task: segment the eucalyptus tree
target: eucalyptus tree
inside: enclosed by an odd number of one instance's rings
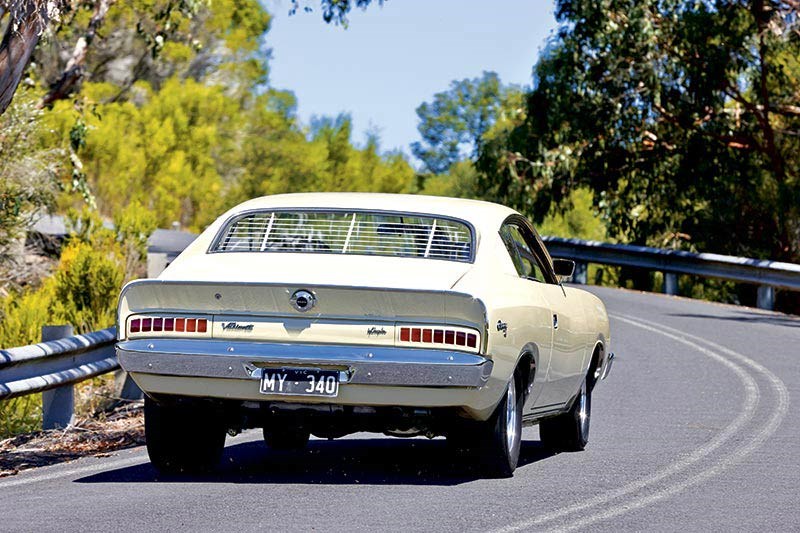
[[[560,27],[534,68],[534,86],[528,95],[525,121],[485,146],[480,161],[483,187],[491,197],[512,204],[539,219],[576,187],[588,185],[612,235],[626,242],[683,247],[800,262],[800,82],[800,20],[797,1],[736,0],[558,0],[555,10]]]
[[[462,160],[476,158],[486,134],[505,110],[512,94],[519,92],[519,88],[504,86],[495,72],[484,72],[480,77],[458,80],[451,82],[449,89],[435,94],[432,101],[423,103],[415,110],[419,119],[418,128],[422,140],[412,143],[411,148],[414,155],[422,161],[428,171],[439,174],[446,172],[455,163]]]

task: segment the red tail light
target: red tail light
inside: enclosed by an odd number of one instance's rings
[[[419,326],[420,327],[402,326],[399,330],[398,338],[400,343],[414,345],[429,345],[432,347],[440,346],[445,348],[450,347],[465,349],[469,349],[469,351],[479,351],[479,334],[468,328],[455,327],[439,328]]]
[[[129,320],[128,329],[128,334],[161,333],[204,333],[208,332],[208,324],[209,320],[205,318],[163,317],[137,317]]]

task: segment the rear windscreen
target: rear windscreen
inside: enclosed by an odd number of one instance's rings
[[[234,218],[222,229],[210,251],[215,252],[278,252],[348,254],[411,257],[467,262],[472,261],[473,245],[473,233],[466,223],[458,220],[413,214],[354,211],[283,210],[250,212]]]

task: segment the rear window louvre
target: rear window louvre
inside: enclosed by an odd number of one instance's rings
[[[464,262],[472,262],[473,244],[473,232],[467,223],[454,219],[414,214],[361,211],[277,210],[249,212],[234,218],[224,226],[211,248],[210,252],[276,252],[344,254],[416,257]]]

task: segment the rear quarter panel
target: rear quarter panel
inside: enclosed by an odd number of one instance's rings
[[[583,366],[584,371],[588,370],[595,347],[601,343],[606,354],[609,350],[611,340],[609,318],[604,304],[600,298],[591,293],[573,286],[565,287],[572,299],[574,299],[582,312],[584,319],[582,330],[586,345],[586,355]]]

